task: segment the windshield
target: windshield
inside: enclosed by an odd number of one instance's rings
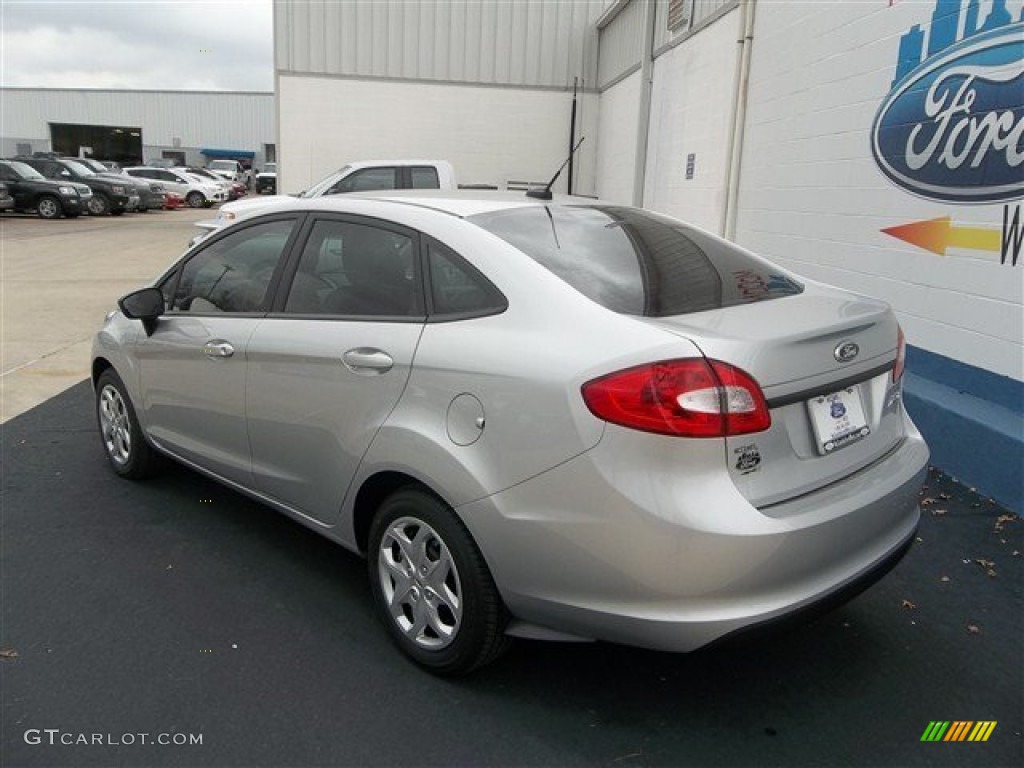
[[[16,161],[9,161],[4,163],[23,179],[42,180],[45,178],[40,173],[30,166],[24,163]]]
[[[297,196],[301,198],[315,198],[321,196],[337,182],[340,177],[346,175],[351,168],[351,166],[346,165],[319,182],[312,187]]]
[[[77,162],[84,165],[97,173],[108,173],[110,170],[97,161],[86,158],[80,158]]]
[[[234,171],[238,169],[235,161],[216,160],[210,163],[208,167],[212,169]]]
[[[195,168],[190,168],[189,171],[192,175],[202,177],[208,179],[220,180],[220,178],[205,169]]]
[[[93,170],[80,162],[71,160],[62,161],[66,167],[72,170],[73,173],[78,176],[87,177],[95,176],[96,174]]]
[[[786,272],[728,242],[677,221],[642,210],[624,207],[547,205],[526,207],[469,216],[469,220],[510,243],[592,300],[618,313],[660,317],[677,315],[778,298],[802,292],[803,287]]]

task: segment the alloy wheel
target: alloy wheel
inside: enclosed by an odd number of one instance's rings
[[[118,390],[113,386],[108,384],[101,390],[99,398],[98,409],[102,438],[107,452],[111,459],[118,465],[125,465],[131,457],[132,442],[131,433],[131,418],[123,398]]]

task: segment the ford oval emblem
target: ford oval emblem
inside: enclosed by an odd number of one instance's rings
[[[859,346],[855,343],[851,341],[845,341],[838,344],[834,350],[834,358],[839,362],[844,363],[852,361],[859,353]]]
[[[880,170],[894,183],[918,196],[939,201],[964,204],[995,203],[1019,199],[1024,192],[1021,145],[1024,116],[1021,111],[1021,95],[1024,90],[1024,23],[1018,21],[971,35],[925,59],[898,80],[879,108],[871,132],[872,153]]]

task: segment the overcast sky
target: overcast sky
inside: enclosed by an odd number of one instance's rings
[[[4,86],[181,90],[224,90],[271,91],[273,87],[272,0],[0,0],[1,61],[0,80]]]

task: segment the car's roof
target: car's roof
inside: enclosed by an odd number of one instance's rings
[[[343,195],[322,197],[318,200],[328,201],[349,198],[383,200],[432,209],[462,217],[502,210],[563,204],[584,205],[597,203],[595,199],[561,195],[555,195],[553,201],[527,197],[525,192],[512,191],[464,190],[418,190],[394,190],[350,193]]]

